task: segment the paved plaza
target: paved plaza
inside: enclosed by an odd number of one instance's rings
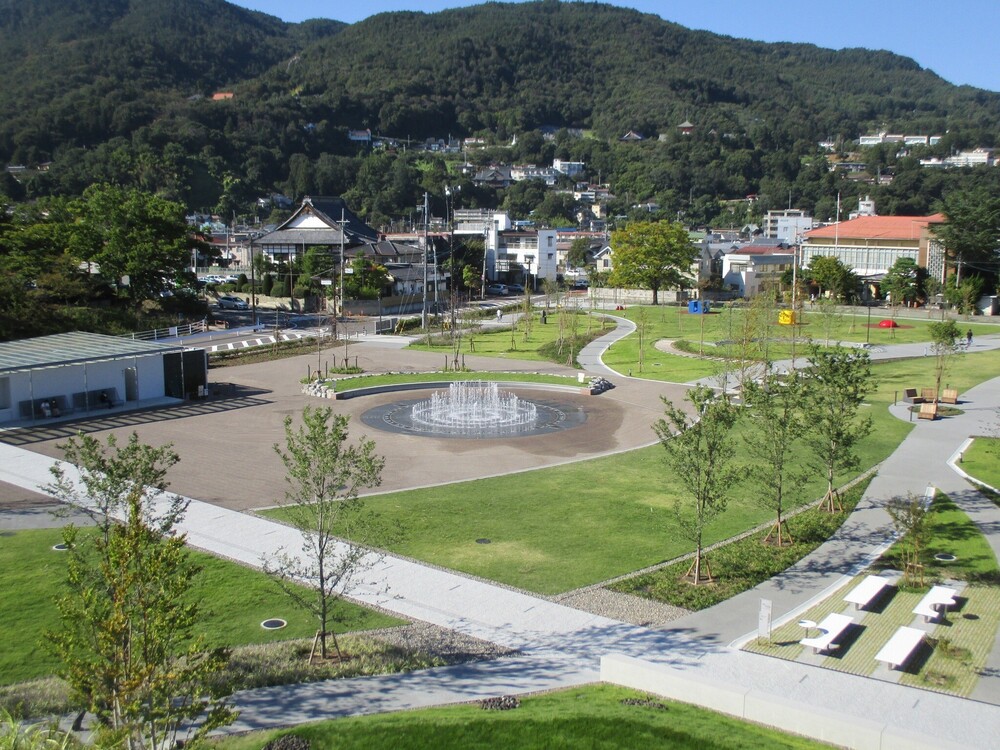
[[[380,562],[353,596],[406,617],[423,620],[518,650],[521,657],[397,675],[272,688],[238,695],[239,730],[279,726],[322,718],[445,703],[587,683],[598,679],[601,655],[624,654],[659,664],[681,674],[763,692],[824,712],[835,711],[840,721],[870,721],[873,717],[923,743],[943,747],[994,747],[1000,720],[1000,665],[996,648],[973,701],[739,651],[733,645],[755,629],[760,598],[773,600],[775,621],[791,618],[857,571],[892,539],[883,501],[909,491],[922,494],[929,483],[949,493],[986,532],[995,552],[1000,552],[1000,510],[978,497],[947,463],[969,434],[982,434],[995,425],[1000,389],[1000,377],[963,393],[962,417],[917,425],[893,456],[886,461],[850,520],[832,540],[780,576],[722,604],[656,629],[634,626],[567,607],[539,597],[390,556]],[[281,420],[312,401],[299,393],[309,356],[211,372],[226,381],[222,396],[207,402],[111,416],[86,428],[96,434],[137,432],[145,443],[174,442],[181,457],[180,470],[171,477],[173,490],[193,499],[183,527],[193,545],[254,566],[277,547],[298,548],[294,530],[241,511],[271,505],[283,488],[283,475],[272,447],[283,440]],[[539,438],[482,443],[370,432],[391,468],[382,489],[423,486],[530,469],[627,450],[656,442],[649,425],[662,413],[660,394],[679,401],[686,387],[631,379],[610,373],[600,362],[600,351],[628,329],[623,328],[587,348],[578,358],[586,369],[612,378],[617,388],[600,396],[585,398],[589,425],[560,434],[561,444],[552,447]],[[59,442],[80,425],[67,424],[31,434],[15,431],[0,446],[0,482],[8,510],[24,519],[37,501]],[[377,340],[352,347],[365,371],[430,370],[440,366],[442,356],[406,351]],[[475,369],[574,372],[546,364],[466,358]],[[373,404],[367,398],[335,403],[355,414]],[[1000,337],[980,337],[976,344],[1000,348]]]

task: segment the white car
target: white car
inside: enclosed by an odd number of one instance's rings
[[[248,310],[248,303],[243,299],[232,296],[221,296],[218,300],[218,305],[220,309]]]

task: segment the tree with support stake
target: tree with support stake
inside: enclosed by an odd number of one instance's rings
[[[805,377],[803,412],[808,428],[801,438],[812,454],[812,465],[826,476],[828,487],[820,506],[831,513],[844,510],[834,483],[837,473],[852,470],[859,464],[855,446],[873,430],[871,416],[861,417],[859,413],[865,397],[876,387],[868,353],[841,347],[825,350],[813,345],[809,359],[810,366]]]
[[[330,624],[336,621],[335,603],[349,592],[360,576],[380,561],[380,556],[364,545],[387,545],[399,538],[398,531],[386,527],[377,515],[368,511],[358,496],[359,490],[379,486],[385,459],[374,454],[374,442],[363,437],[356,445],[348,444],[348,416],[333,414],[330,408],[307,409],[302,411],[302,425],[295,428],[291,417],[285,418],[286,449],[274,446],[285,467],[288,486],[283,506],[286,510],[285,520],[302,534],[302,548],[296,555],[284,549],[263,561],[265,571],[274,576],[289,597],[316,617],[319,625],[317,636],[322,659],[329,659],[328,636],[339,658],[344,658]],[[302,581],[309,585],[308,591],[300,587]]]
[[[805,472],[796,470],[792,462],[795,443],[806,427],[801,412],[803,397],[803,382],[800,374],[794,371],[785,377],[769,373],[761,383],[749,381],[742,394],[747,416],[752,425],[746,432],[746,441],[755,460],[748,468],[748,473],[763,491],[760,497],[761,503],[777,511],[775,522],[763,541],[781,547],[794,542],[783,514],[786,498],[803,486],[807,476]]]
[[[732,429],[738,418],[738,409],[724,398],[719,398],[711,388],[699,386],[688,391],[687,398],[696,412],[695,422],[688,424],[688,414],[664,397],[665,417],[654,423],[653,428],[666,452],[667,464],[686,490],[693,505],[678,498],[675,507],[675,515],[680,532],[695,545],[694,559],[684,578],[695,585],[713,582],[711,570],[703,554],[703,537],[705,528],[726,509],[728,496],[739,476],[740,468],[733,465],[734,451]]]

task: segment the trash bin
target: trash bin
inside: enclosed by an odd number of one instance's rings
[[[701,311],[701,305],[700,300],[690,300],[688,304],[688,312],[691,314],[699,314]]]

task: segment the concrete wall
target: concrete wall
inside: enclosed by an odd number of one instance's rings
[[[641,289],[623,289],[598,287],[589,289],[586,296],[588,300],[592,297],[602,303],[629,305],[643,304],[645,305],[652,304],[653,294],[651,290]],[[668,304],[688,301],[689,293],[675,290],[661,290],[657,296],[660,304]]]
[[[682,669],[651,663],[621,654],[601,657],[601,677],[603,681],[644,691],[682,702],[699,706],[838,746],[860,750],[941,750],[962,746],[887,725],[875,719],[863,719],[774,694],[700,677]]]

